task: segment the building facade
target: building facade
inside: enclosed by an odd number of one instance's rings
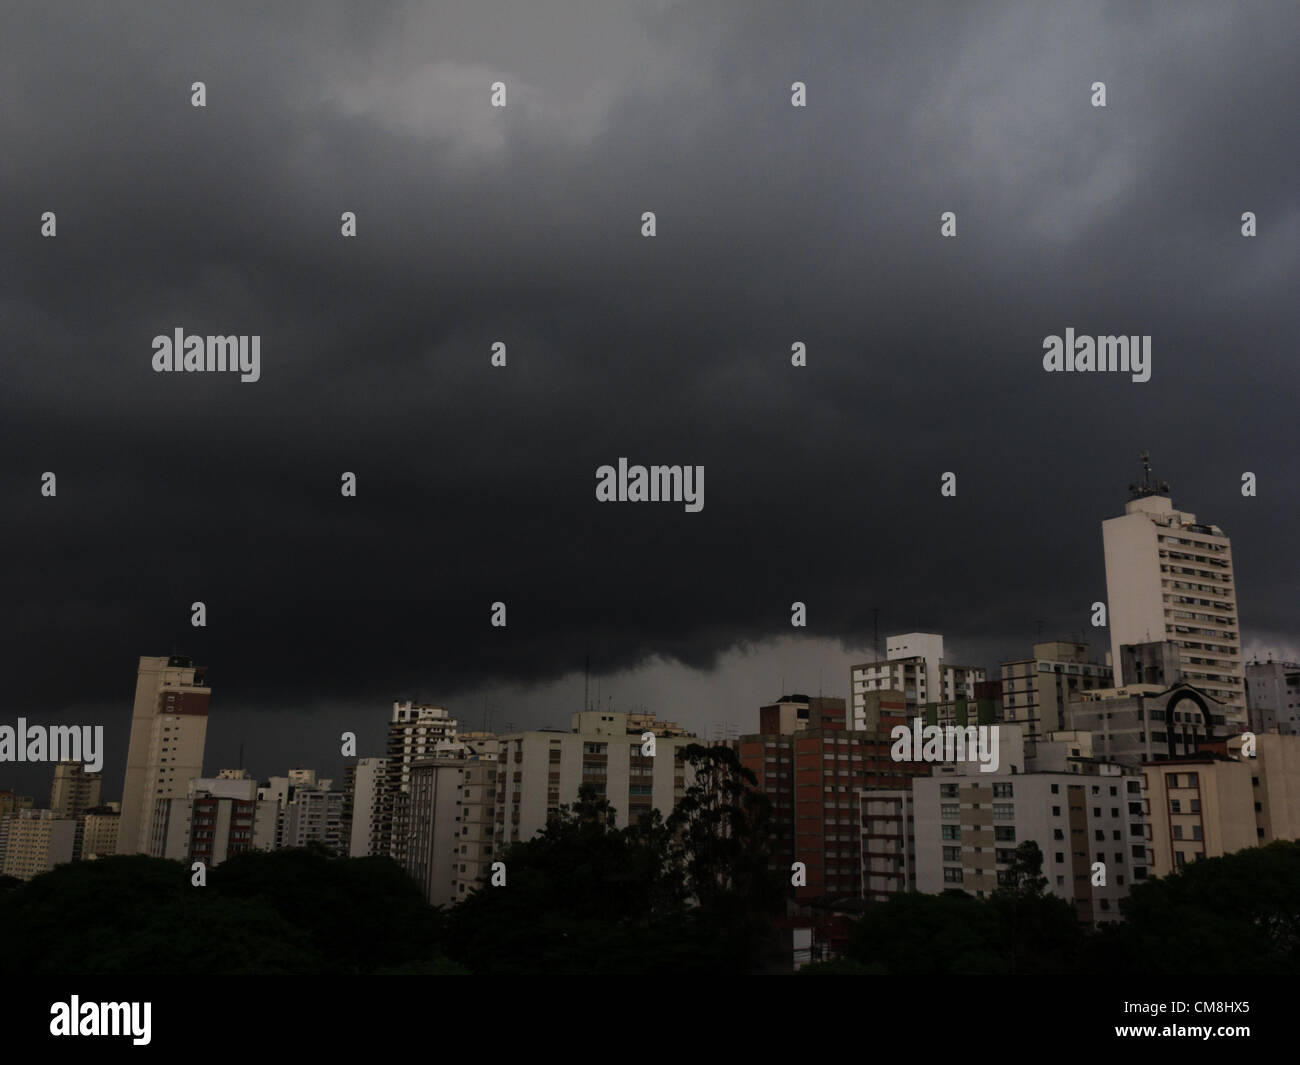
[[[162,851],[149,849],[159,843],[156,821],[157,803],[186,796],[190,779],[201,777],[211,688],[206,685],[206,668],[194,666],[188,657],[140,657],[126,767],[118,842],[119,854],[148,853],[161,857]]]
[[[1172,640],[1177,646],[1182,677],[1226,706],[1229,731],[1243,731],[1247,723],[1245,689],[1233,557],[1229,537],[1217,526],[1197,521],[1195,515],[1178,510],[1166,494],[1169,486],[1151,481],[1149,465],[1142,485],[1135,485],[1124,515],[1103,522],[1109,624],[1116,686],[1126,686],[1136,679],[1124,674],[1120,646]]]
[[[886,638],[886,660],[864,663],[851,667],[852,728],[869,728],[866,699],[869,694],[888,690],[902,692],[909,712],[927,703],[952,702],[962,698],[975,699],[975,683],[986,681],[986,672],[982,667],[962,666],[944,662],[943,635],[927,633],[907,633]]]
[[[1064,719],[1064,710],[1070,698],[1079,691],[1113,687],[1111,666],[1092,661],[1088,644],[1058,640],[1034,643],[1032,658],[1001,663],[1001,694],[1003,707],[1001,720],[1022,727],[1026,740],[1036,740],[1049,732],[1068,727]]]

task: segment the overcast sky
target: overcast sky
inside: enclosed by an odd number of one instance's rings
[[[261,777],[305,764],[340,773],[339,731],[357,731],[363,754],[378,754],[394,698],[445,704],[467,725],[564,726],[582,701],[585,654],[605,705],[644,708],[704,731],[725,720],[748,732],[780,689],[846,695],[849,663],[869,658],[873,632],[942,631],[954,660],[988,667],[1029,653],[1040,620],[1048,637],[1089,629],[1090,603],[1106,598],[1100,522],[1121,512],[1145,447],[1177,504],[1232,536],[1246,650],[1300,658],[1296,392],[1300,9],[1293,3],[1080,4],[474,3],[92,5],[9,4],[0,38],[0,427],[4,602],[0,717],[107,726],[106,796],[119,795],[138,656],[183,653],[208,666],[213,692],[206,769],[244,763]],[[1045,374],[1041,342],[1065,331],[1152,336],[1152,376]],[[153,373],[151,338],[174,331],[261,336],[261,376]],[[618,461],[705,466],[705,506],[596,502],[595,469]],[[48,798],[49,768],[2,765],[0,784]],[[807,603],[807,632],[790,628],[792,601]],[[941,212],[956,212],[958,237],[940,238]],[[207,604],[207,629],[190,627],[192,601]],[[341,212],[357,213],[357,238],[340,236]],[[43,211],[57,213],[57,238],[39,235]],[[807,82],[807,108],[790,106],[794,80]],[[357,498],[340,496],[342,472],[357,473]],[[489,365],[492,342],[507,343],[507,367]],[[505,630],[488,624],[495,600],[509,609]],[[1258,475],[1258,497],[1241,497],[1242,472]],[[944,471],[958,474],[956,498],[939,495]],[[489,106],[493,81],[506,83],[507,107]],[[1256,212],[1258,237],[1241,236],[1242,212]],[[807,367],[790,366],[792,342],[807,344]],[[57,497],[40,496],[43,472],[57,473]],[[643,211],[656,212],[658,235],[641,237]],[[191,107],[191,82],[202,80],[208,106]],[[1091,106],[1093,82],[1106,83],[1107,107]]]

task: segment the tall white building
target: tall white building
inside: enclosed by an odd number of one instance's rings
[[[1246,702],[1233,562],[1229,538],[1216,526],[1197,522],[1193,514],[1176,509],[1167,493],[1168,484],[1152,481],[1146,452],[1143,484],[1131,486],[1134,497],[1125,505],[1125,515],[1103,521],[1109,624],[1116,687],[1135,681],[1123,674],[1120,645],[1172,641],[1177,645],[1182,678],[1225,704],[1228,732],[1242,731],[1247,725]]]
[[[927,633],[908,633],[888,637],[886,643],[886,660],[851,666],[852,728],[863,731],[868,728],[867,696],[874,692],[889,690],[902,692],[909,712],[930,703],[940,703],[975,698],[975,684],[987,679],[984,668],[955,665],[944,662],[943,635]]]
[[[384,789],[387,777],[387,759],[370,757],[358,759],[355,765],[346,768],[347,781],[345,790],[350,797],[351,814],[349,852],[351,858],[385,854],[380,845],[379,828],[383,804]]]
[[[205,667],[195,667],[189,658],[181,656],[140,657],[118,835],[118,854],[148,853],[161,858],[165,833],[160,841],[153,822],[158,811],[165,821],[167,799],[187,797],[189,780],[201,777],[210,694],[205,682]]]

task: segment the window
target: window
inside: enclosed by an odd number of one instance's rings
[[[943,861],[948,862],[961,862],[961,848],[958,846],[943,846]]]
[[[1008,782],[1006,783],[995,783],[993,786],[993,798],[1009,798],[1013,797],[1013,784]]]
[[[958,795],[958,785],[955,783],[942,783],[940,787],[940,794],[941,798],[956,798]]]
[[[946,840],[960,840],[961,836],[961,825],[944,825],[941,830],[942,838]]]
[[[995,826],[994,833],[995,841],[1014,842],[1016,838],[1016,830],[1014,826]]]
[[[959,818],[959,803],[945,803],[941,805],[941,817],[946,818]]]
[[[993,815],[995,820],[1014,820],[1015,816],[1015,809],[1013,804],[1007,803],[993,803]]]
[[[962,883],[963,877],[963,872],[962,868],[944,867],[944,881],[948,883]]]

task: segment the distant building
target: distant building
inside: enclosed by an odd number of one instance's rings
[[[117,843],[120,818],[120,803],[111,803],[85,811],[84,820],[81,859],[88,860],[111,856],[117,853]]]
[[[435,758],[413,762],[410,770],[411,838],[405,849],[405,869],[420,883],[431,905],[447,905],[458,901],[488,881],[491,863],[499,857],[494,840],[496,810],[502,801],[499,791],[500,768],[496,760]]]
[[[389,852],[382,842],[380,832],[381,817],[384,807],[384,788],[387,782],[387,762],[385,758],[358,758],[356,763],[345,768],[345,793],[348,797],[347,808],[350,812],[349,823],[349,855],[355,857],[385,855]]]
[[[464,750],[456,741],[457,721],[444,708],[407,702],[393,704],[391,719],[388,726],[385,765],[387,778],[380,794],[382,804],[378,820],[379,843],[383,851],[405,866],[405,845],[410,838],[409,811],[410,768],[413,762],[435,757],[455,757]]]
[[[173,860],[204,862],[208,869],[218,865],[233,855],[255,849],[270,850],[274,845],[274,808],[258,801],[257,781],[249,779],[194,778],[188,782],[187,796],[166,800],[165,816],[161,818],[162,855]]]
[[[5,815],[4,849],[0,852],[0,874],[26,880],[51,870],[56,866],[73,861],[77,824],[74,819],[62,816],[51,810],[27,809]]]
[[[1251,728],[1257,732],[1278,732],[1289,735],[1300,735],[1300,665],[1293,663],[1255,661],[1245,665],[1245,677]]]
[[[1035,643],[1031,658],[1001,663],[1002,720],[1021,727],[1027,740],[1035,740],[1050,732],[1065,728],[1064,711],[1070,697],[1081,691],[1113,687],[1111,666],[1092,661],[1087,643],[1059,640]]]
[[[1092,733],[1098,756],[1133,766],[1146,762],[1192,755],[1214,734],[1222,736],[1227,708],[1205,692],[1185,682],[1170,687],[1134,683],[1122,689],[1101,689],[1078,692],[1068,704],[1064,714],[1066,728]]]
[[[348,855],[350,848],[349,831],[343,814],[345,799],[344,793],[314,784],[294,785],[292,797],[288,805],[282,845],[291,848],[302,848],[313,842],[321,844],[340,855]],[[332,781],[322,781],[326,785]]]
[[[983,667],[962,666],[944,662],[943,635],[927,633],[907,633],[886,638],[886,660],[864,663],[851,667],[852,728],[863,729],[868,727],[866,698],[870,693],[889,690],[902,692],[909,711],[930,702],[952,702],[962,698],[975,699],[974,685],[987,679]]]
[[[1125,515],[1103,521],[1108,613],[1116,687],[1127,687],[1139,681],[1125,672],[1121,646],[1171,640],[1177,645],[1181,677],[1225,706],[1228,732],[1241,732],[1248,724],[1233,559],[1229,537],[1217,526],[1198,522],[1193,514],[1176,510],[1168,495],[1168,485],[1151,479],[1150,465],[1146,463],[1143,484],[1131,486],[1133,498],[1125,505]]]
[[[859,703],[863,718],[874,717],[877,727],[871,730],[848,729],[845,699],[787,694],[775,703],[759,709],[760,732],[739,738],[740,762],[755,773],[759,787],[772,802],[772,868],[781,870],[788,879],[794,862],[803,862],[805,883],[794,887],[795,901],[853,898],[862,896],[864,869],[873,870],[900,890],[906,887],[906,870],[897,866],[891,839],[864,841],[861,796],[867,788],[901,792],[915,776],[929,774],[930,766],[917,762],[895,762],[891,756],[890,727],[906,723],[907,703],[901,692],[871,691]]]
[[[162,855],[161,847],[165,834],[157,823],[157,816],[165,816],[166,800],[186,797],[190,779],[201,777],[211,687],[206,686],[206,671],[184,656],[140,657],[127,759],[118,842],[119,853]]]
[[[934,894],[956,889],[983,898],[1012,883],[1012,866],[1017,846],[1032,839],[1042,851],[1047,890],[1071,903],[1081,921],[1092,923],[1119,919],[1119,904],[1135,880],[1146,878],[1149,869],[1141,779],[1136,769],[1093,758],[1085,732],[1044,739],[1022,749],[1038,753],[1008,756],[1018,745],[1003,742],[1004,756],[997,772],[985,773],[969,762],[936,765],[933,777],[913,780],[916,890]],[[1003,725],[1004,736],[1017,726]]]
[[[642,814],[658,808],[666,818],[689,785],[689,771],[680,758],[682,749],[700,741],[689,735],[662,735],[659,727],[669,725],[638,714],[636,727],[631,727],[628,713],[592,710],[572,714],[572,731],[542,730],[510,733],[500,736],[498,801],[494,807],[495,824],[494,849],[498,854],[510,843],[532,838],[558,810],[559,805],[576,803],[580,786],[589,784],[597,794],[608,799],[615,809],[617,826],[635,823]],[[643,733],[655,732],[655,755],[643,754]]]

